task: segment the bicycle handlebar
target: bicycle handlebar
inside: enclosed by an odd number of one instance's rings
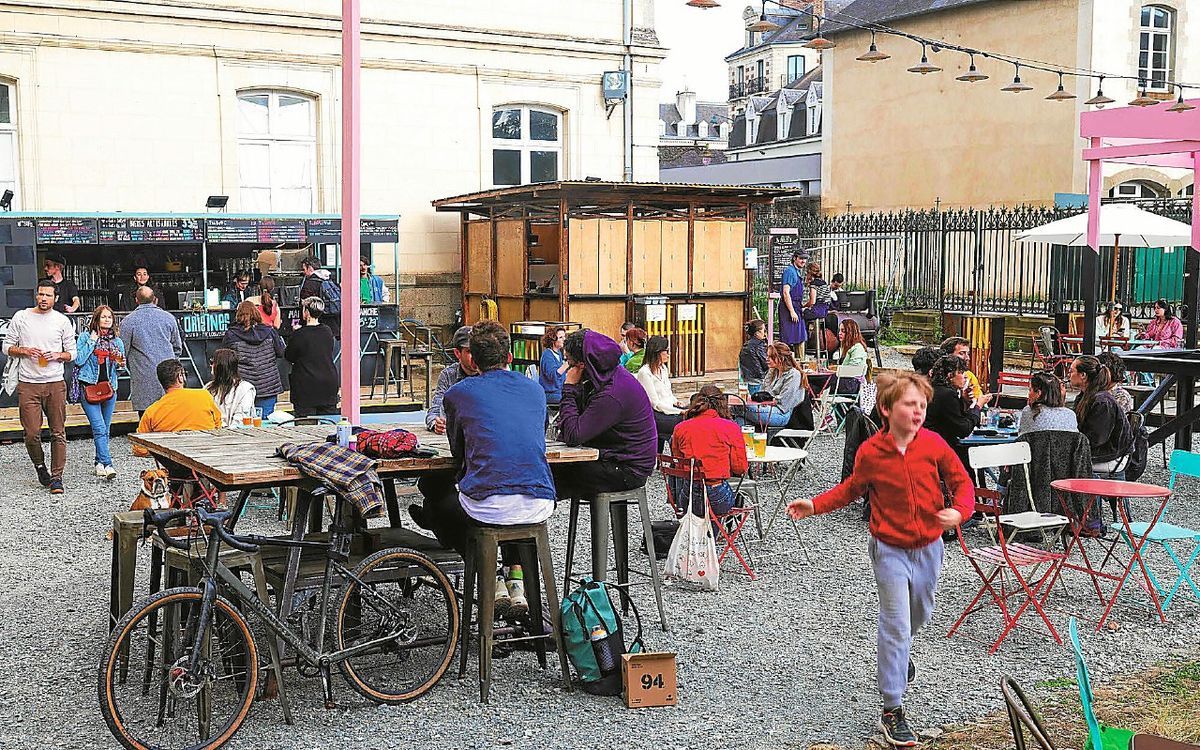
[[[194,514],[202,526],[209,526],[215,535],[232,548],[251,554],[258,554],[259,546],[239,539],[227,531],[224,525],[233,512],[229,510],[219,511],[210,511],[200,503],[190,509],[177,509],[156,511],[149,509],[144,510],[144,525],[157,527],[160,537],[167,546],[183,550],[189,549],[190,545],[189,541],[170,535],[166,527],[171,522],[186,518]]]

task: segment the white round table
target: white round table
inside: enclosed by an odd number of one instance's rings
[[[764,538],[768,535],[775,522],[786,506],[791,483],[802,467],[808,455],[806,450],[798,448],[767,445],[764,456],[758,456],[751,447],[747,449],[748,463],[761,465],[772,464],[789,464],[780,476],[778,483],[779,495],[779,501],[770,516],[763,534]],[[792,525],[799,541],[800,537],[799,530],[793,520]],[[804,550],[806,557],[808,552]]]

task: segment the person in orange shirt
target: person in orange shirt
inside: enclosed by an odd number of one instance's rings
[[[161,398],[149,406],[142,416],[137,429],[137,433],[170,432],[216,429],[222,427],[222,418],[218,407],[209,391],[203,388],[193,389],[185,388],[186,377],[183,364],[177,359],[167,359],[157,365],[156,375],[165,392]],[[133,446],[134,455],[145,457],[151,455],[143,448]]]

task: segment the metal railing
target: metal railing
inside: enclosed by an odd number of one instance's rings
[[[747,79],[743,82],[730,84],[729,89],[729,99],[732,100],[741,98],[768,91],[768,79],[765,77],[756,77]]]

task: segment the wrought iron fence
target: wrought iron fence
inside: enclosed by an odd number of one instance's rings
[[[826,278],[842,272],[850,289],[875,289],[881,310],[929,308],[960,312],[1044,315],[1082,310],[1084,297],[1080,279],[1083,253],[1091,250],[1045,244],[1015,244],[1015,237],[1023,230],[1080,213],[1084,209],[1023,207],[982,209],[918,210],[883,213],[820,215],[808,204],[784,202],[757,213],[754,230],[760,261],[755,290],[758,298],[765,298],[770,272],[768,228],[796,228],[801,246],[822,262]],[[1117,298],[1135,318],[1148,318],[1153,301],[1162,297],[1177,303],[1182,297],[1183,253],[1171,248],[1131,248],[1121,250],[1113,273],[1113,248],[1102,248],[1099,260],[1099,299],[1110,299],[1115,280]],[[1191,219],[1191,203],[1187,200],[1137,201],[1143,209],[1188,223]]]

